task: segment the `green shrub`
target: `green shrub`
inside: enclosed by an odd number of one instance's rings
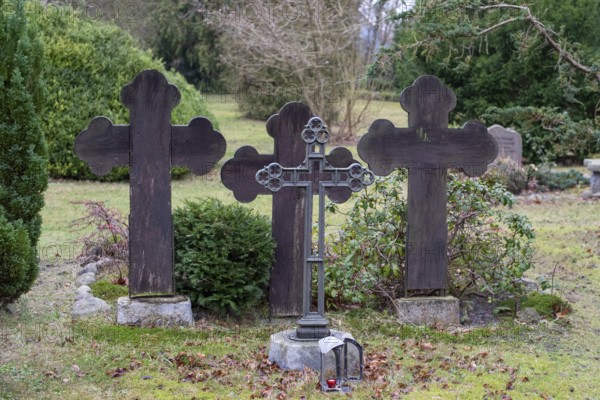
[[[519,194],[526,188],[528,180],[528,175],[526,170],[520,165],[509,158],[500,158],[490,165],[483,177],[484,180],[492,185],[497,183],[502,185],[510,192],[514,194]]]
[[[507,210],[515,201],[514,196],[498,184],[492,185],[480,179],[459,179],[450,175],[448,185],[448,248],[449,290],[457,297],[474,292],[494,297],[499,294],[518,293],[523,289],[519,279],[532,265],[534,233],[527,218]],[[373,186],[357,195],[356,202],[339,231],[328,238],[328,267],[326,271],[326,294],[329,307],[350,303],[366,303],[404,296],[404,281],[406,230],[406,200],[402,189],[406,181],[406,172],[399,170],[384,178],[378,178]],[[329,211],[337,211],[336,207],[330,206]]]
[[[43,64],[43,49],[35,28],[27,23],[23,2],[17,2],[13,12],[9,12],[3,1],[0,1],[0,179],[0,207],[8,221],[21,221],[27,231],[33,247],[37,244],[40,235],[41,221],[40,211],[44,204],[43,192],[47,189],[47,176],[46,165],[47,149],[40,123],[40,115],[44,98],[44,85],[40,78]]]
[[[575,187],[579,185],[584,185],[589,183],[589,179],[585,177],[582,173],[576,170],[572,169],[568,171],[560,172],[552,172],[550,165],[545,164],[545,165],[540,166],[534,174],[534,177],[538,185],[538,189],[542,191],[553,190],[564,190]]]
[[[103,115],[120,124],[128,123],[128,109],[120,103],[120,89],[144,69],[155,69],[164,73],[168,81],[176,85],[181,93],[181,102],[172,112],[173,123],[186,124],[195,116],[207,116],[216,125],[214,118],[207,110],[206,105],[200,94],[179,74],[165,71],[160,61],[153,59],[151,53],[141,49],[138,44],[129,34],[117,27],[103,22],[89,20],[78,12],[71,9],[55,6],[45,8],[38,4],[34,4],[31,11],[40,28],[46,51],[45,77],[48,87],[48,93],[42,118],[43,128],[49,145],[49,171],[52,177],[84,179],[118,180],[127,178],[127,168],[117,168],[101,179],[90,172],[89,168],[76,156],[73,149],[74,139],[79,132],[85,129],[93,117]],[[177,167],[172,173],[175,177],[183,174],[185,170]]]
[[[35,250],[31,243],[27,230],[21,222],[17,221],[12,223],[8,221],[4,215],[0,214],[0,308],[15,301],[23,294],[29,291],[39,271]]]
[[[183,208],[177,208],[173,213],[175,246],[175,278],[178,292],[189,296],[195,305],[213,312],[239,312],[257,305],[264,299],[269,278],[269,273],[274,257],[274,242],[272,238],[269,219],[237,204],[224,205],[217,199],[208,198],[194,202],[188,201]]]

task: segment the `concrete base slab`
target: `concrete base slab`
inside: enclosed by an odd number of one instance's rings
[[[146,326],[194,326],[194,321],[192,311],[191,302],[189,298],[185,296],[176,296],[172,297],[142,298],[136,299],[132,299],[128,297],[120,297],[117,302],[117,325],[123,325]]]
[[[321,355],[318,344],[318,340],[306,341],[293,340],[291,338],[295,336],[295,329],[291,329],[271,335],[268,353],[268,360],[285,370],[302,370],[307,367],[316,371],[320,371]],[[350,333],[341,331],[331,331],[331,335],[343,340],[346,338],[354,338]]]
[[[453,326],[458,326],[460,323],[459,299],[451,296],[443,297],[425,297],[403,298],[395,300],[400,323],[422,326],[442,327]]]

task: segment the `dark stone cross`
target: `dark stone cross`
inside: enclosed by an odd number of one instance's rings
[[[169,84],[164,76],[158,71],[146,70],[137,75],[133,82],[123,87],[120,100],[130,111],[130,125],[113,125],[109,118],[95,117],[86,129],[77,136],[75,143],[75,153],[89,165],[92,172],[98,175],[107,174],[113,167],[130,165],[129,270],[129,285],[130,297],[146,297],[171,296],[175,293],[173,267],[173,232],[171,208],[171,166],[187,166],[195,175],[207,174],[225,153],[226,143],[222,135],[214,129],[209,119],[200,117],[192,119],[187,126],[171,126],[171,111],[180,101],[180,93],[176,86]]]
[[[406,290],[429,289],[445,289],[447,284],[447,168],[458,168],[471,177],[481,175],[494,160],[498,152],[496,142],[481,122],[469,121],[460,129],[448,129],[448,114],[456,106],[456,96],[434,76],[422,76],[401,93],[401,105],[408,113],[408,128],[396,128],[389,120],[377,120],[371,125],[367,134],[362,137],[358,145],[358,153],[368,164],[370,169],[377,175],[389,175],[395,168],[408,168],[408,218],[406,276]]]
[[[277,192],[287,187],[302,188],[306,193],[304,208],[304,230],[303,250],[305,263],[303,267],[302,286],[302,316],[298,322],[295,338],[301,340],[316,340],[329,335],[328,323],[324,316],[325,309],[324,294],[325,222],[325,196],[329,194],[331,201],[340,202],[333,193],[334,188],[357,192],[374,182],[374,174],[356,162],[344,168],[336,168],[329,163],[325,153],[325,146],[330,136],[326,126],[319,117],[312,117],[302,131],[301,137],[305,145],[306,159],[298,167],[285,167],[275,162],[269,164],[257,172],[255,178],[257,182],[270,191]],[[313,219],[313,195],[318,195],[318,211],[317,216],[318,234],[317,247],[313,247],[312,235]],[[317,268],[317,310],[312,310],[312,280],[314,266]]]
[[[266,126],[268,134],[274,139],[274,154],[259,154],[257,150],[250,146],[244,146],[237,150],[233,158],[227,161],[221,169],[221,179],[224,185],[233,192],[236,199],[241,202],[251,202],[259,195],[272,194],[272,234],[277,244],[275,252],[275,263],[271,272],[269,301],[272,316],[296,316],[302,314],[302,283],[305,258],[301,244],[304,240],[305,230],[305,219],[304,208],[306,193],[301,188],[287,187],[283,190],[273,193],[255,181],[255,174],[266,165],[277,162],[283,165],[298,165],[306,158],[306,144],[298,133],[304,129],[306,123],[313,115],[308,106],[298,102],[292,102],[287,104],[276,114],[269,118]],[[330,164],[337,167],[346,167],[355,162],[350,151],[343,148],[337,148],[326,158]],[[348,188],[327,188],[327,195],[336,202],[346,201],[352,193]]]

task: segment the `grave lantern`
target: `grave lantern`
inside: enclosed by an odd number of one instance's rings
[[[319,347],[321,355],[321,366],[320,375],[322,392],[332,391],[349,392],[351,389],[345,384],[350,381],[357,381],[362,379],[363,363],[363,350],[361,344],[350,338],[346,338],[342,340],[334,336],[328,336],[319,340]]]

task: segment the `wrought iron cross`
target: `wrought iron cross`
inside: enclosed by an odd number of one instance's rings
[[[285,187],[306,188],[305,215],[304,256],[302,316],[298,322],[299,326],[295,333],[298,340],[315,340],[329,335],[328,323],[324,315],[324,274],[325,200],[327,188],[344,187],[354,192],[358,192],[375,181],[373,173],[358,163],[353,163],[345,168],[335,168],[327,161],[325,153],[325,146],[330,136],[326,126],[319,117],[312,117],[300,135],[306,144],[306,158],[301,165],[295,168],[284,167],[277,163],[272,163],[260,170],[256,174],[256,181],[272,192],[276,192]],[[313,248],[312,234],[313,210],[313,195],[318,195],[318,239],[316,248]],[[312,275],[314,266],[317,266],[318,276],[317,301],[317,311],[311,311],[312,295]]]
[[[148,297],[171,296],[175,293],[173,267],[173,232],[171,210],[171,166],[187,166],[195,175],[207,174],[226,151],[226,142],[222,135],[213,129],[211,122],[205,118],[195,118],[186,126],[171,126],[171,111],[180,101],[180,92],[175,86],[170,84],[160,72],[153,70],[146,70],[137,75],[133,82],[123,87],[120,100],[130,111],[130,125],[115,125],[106,117],[95,117],[87,128],[78,135],[75,142],[75,153],[87,163],[96,175],[105,175],[115,166],[130,166],[129,271],[129,285],[130,297]]]
[[[462,129],[448,129],[448,113],[456,106],[456,96],[434,76],[422,76],[401,93],[401,105],[408,113],[408,128],[397,128],[389,120],[377,120],[371,125],[367,134],[362,137],[358,145],[358,154],[377,175],[389,175],[395,168],[408,168],[408,228],[406,289],[445,289],[447,282],[447,223],[446,219],[447,197],[447,168],[458,168],[469,176],[482,175],[497,156],[497,145],[484,124],[478,121],[467,122]]]
[[[309,107],[300,102],[290,102],[267,121],[267,132],[274,140],[274,152],[270,154],[259,154],[257,150],[250,146],[241,147],[235,153],[234,157],[226,162],[221,169],[221,179],[223,184],[234,193],[235,198],[241,202],[251,202],[259,195],[272,194],[272,235],[277,244],[275,252],[275,262],[271,270],[269,299],[271,316],[296,316],[302,313],[303,272],[305,263],[302,245],[304,241],[304,203],[307,195],[302,188],[289,188],[273,193],[255,181],[256,172],[271,163],[276,162],[285,165],[299,165],[305,158],[306,144],[298,134],[313,115]],[[333,167],[346,167],[355,162],[350,151],[344,148],[336,148],[325,158]],[[334,203],[342,203],[352,195],[348,188],[327,188],[327,195]]]

